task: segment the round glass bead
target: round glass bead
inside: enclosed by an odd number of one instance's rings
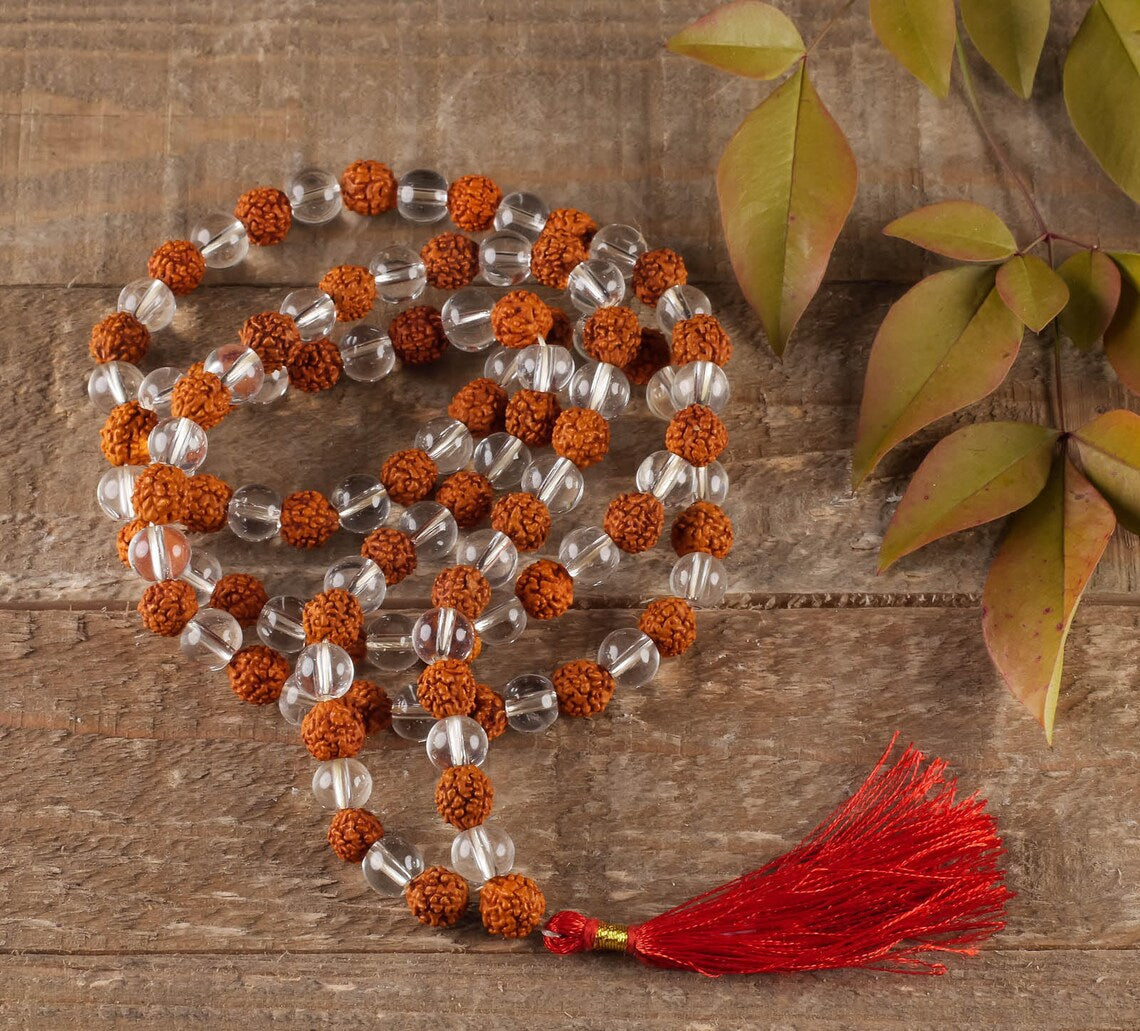
[[[522,476],[520,486],[523,491],[533,494],[546,504],[551,515],[559,515],[573,510],[582,500],[585,490],[585,480],[582,472],[568,459],[557,455],[547,454],[534,459],[527,467]]]
[[[474,449],[474,442],[471,434],[464,423],[447,416],[441,416],[427,422],[417,433],[414,440],[414,446],[426,452],[436,464],[440,474],[448,475],[466,467],[471,460]]]
[[[541,233],[547,221],[549,210],[546,204],[537,195],[527,192],[513,192],[504,196],[500,202],[494,217],[494,229],[499,230],[507,230],[517,234],[533,242]]]
[[[406,685],[395,694],[392,700],[392,724],[394,732],[403,739],[421,743],[426,741],[429,734],[437,722],[419,703],[416,683]]]
[[[101,508],[108,517],[114,520],[127,520],[134,517],[133,496],[135,482],[144,467],[140,466],[118,466],[109,468],[101,477],[97,486],[97,499]]]
[[[453,840],[451,848],[451,866],[472,885],[479,886],[494,877],[509,873],[513,867],[515,851],[514,844],[509,834],[495,823],[485,823],[475,827],[458,832]]]
[[[477,287],[465,287],[452,294],[444,303],[441,312],[442,328],[450,343],[458,349],[467,353],[476,353],[485,350],[494,343],[494,335],[491,325],[491,312],[494,302],[487,292]]]
[[[353,533],[367,534],[385,524],[392,505],[386,490],[380,480],[370,475],[356,474],[347,477],[341,481],[330,491],[329,501],[337,511],[341,527]]]
[[[302,224],[313,225],[325,224],[336,218],[342,207],[341,191],[338,179],[333,173],[314,168],[307,168],[294,173],[286,182],[284,191],[289,200],[293,219]]]
[[[172,321],[176,308],[176,300],[170,288],[161,280],[153,279],[139,279],[127,284],[120,292],[117,305],[118,311],[132,314],[153,333],[166,328]]]
[[[397,207],[400,214],[410,222],[424,224],[437,222],[445,217],[447,213],[448,180],[435,170],[421,169],[413,169],[399,179],[397,189]]]
[[[111,361],[94,367],[87,381],[87,391],[89,399],[103,412],[109,412],[116,406],[135,399],[144,377],[141,371],[131,363],[119,361]]]
[[[518,483],[523,471],[530,462],[530,452],[521,439],[504,432],[497,432],[486,437],[475,446],[473,457],[473,466],[476,472],[486,476],[497,489],[507,489]]]
[[[289,388],[288,370],[285,366],[264,374],[261,387],[256,394],[249,399],[251,403],[259,405],[268,405],[278,400],[286,394]]]
[[[230,213],[217,212],[204,216],[191,229],[189,239],[200,252],[207,266],[211,268],[227,268],[236,265],[247,256],[250,244],[245,226]]]
[[[646,386],[646,403],[651,413],[658,418],[667,421],[671,420],[677,409],[673,402],[672,389],[678,370],[677,366],[667,365],[653,374]]]
[[[321,641],[303,648],[297,658],[294,673],[298,688],[311,697],[321,701],[342,697],[350,688],[354,677],[354,664],[348,653],[342,648],[328,641]]]
[[[300,726],[307,714],[317,703],[302,692],[298,686],[294,677],[290,676],[283,685],[278,700],[279,711],[286,722],[294,726]]]
[[[587,351],[584,344],[585,326],[589,317],[585,315],[581,315],[574,324],[572,331],[573,344],[575,352],[588,361],[593,360]]]
[[[369,887],[380,894],[393,897],[402,897],[406,887],[411,880],[423,873],[425,865],[421,851],[396,834],[387,831],[383,837],[373,843],[362,860],[362,869],[365,880]]]
[[[285,654],[293,654],[299,652],[305,647],[306,636],[303,624],[304,603],[300,598],[284,595],[279,595],[270,598],[263,607],[259,615],[256,627],[257,636],[263,644]]]
[[[472,566],[481,572],[492,588],[501,586],[513,578],[518,566],[518,551],[510,537],[499,531],[484,529],[467,534],[459,546],[455,560],[460,564]]]
[[[571,404],[576,407],[589,408],[596,411],[610,422],[626,409],[630,399],[630,384],[624,373],[614,365],[590,361],[579,368],[572,378],[568,387]]]
[[[693,467],[684,459],[666,449],[651,453],[639,466],[634,480],[639,491],[651,493],[667,508],[679,508],[689,504],[693,497]]]
[[[638,259],[648,248],[645,238],[636,227],[617,223],[604,226],[596,233],[591,242],[589,252],[591,258],[607,260],[621,270],[624,279],[628,281],[632,276],[633,269]]]
[[[487,235],[481,242],[479,249],[479,264],[483,279],[493,287],[511,287],[522,283],[530,276],[531,240],[515,232],[501,231]]]
[[[533,344],[521,350],[518,355],[516,374],[520,387],[530,390],[559,392],[567,385],[575,370],[574,358],[567,349],[559,345]]]
[[[709,502],[716,505],[723,505],[729,494],[729,478],[723,466],[717,461],[713,461],[702,467],[693,467],[693,491],[695,499]]]
[[[467,660],[474,650],[474,627],[470,619],[459,611],[449,607],[427,609],[416,619],[411,632],[411,644],[417,657],[426,664],[444,659]]]
[[[148,436],[147,444],[148,454],[151,461],[175,466],[188,474],[192,474],[200,468],[207,456],[207,432],[191,419],[179,417],[164,419],[156,424]]]
[[[397,304],[416,300],[424,291],[427,284],[425,265],[419,254],[407,246],[396,245],[380,251],[370,262],[369,269],[374,278],[378,297],[387,304]]]
[[[480,766],[486,760],[489,748],[488,738],[482,726],[471,717],[455,715],[438,720],[428,733],[425,743],[428,758],[438,769],[445,769],[453,766],[468,765]]]
[[[573,579],[576,587],[596,587],[607,581],[620,564],[621,551],[606,532],[599,526],[583,526],[572,531],[563,538],[559,548],[559,560]]]
[[[324,809],[337,809],[361,807],[368,801],[372,790],[372,778],[364,764],[355,758],[341,758],[319,763],[312,777],[312,790],[315,801]]]
[[[181,378],[182,372],[174,367],[160,367],[147,374],[138,388],[138,400],[143,407],[155,412],[161,417],[168,417],[171,413],[172,390]]]
[[[437,560],[449,554],[455,547],[458,535],[458,529],[452,513],[444,506],[434,501],[421,501],[406,509],[398,523],[398,528],[410,537],[415,547],[417,557],[429,561]]]
[[[260,358],[254,350],[241,344],[228,344],[209,352],[203,364],[204,370],[217,376],[230,391],[233,403],[238,404],[245,403],[258,394],[264,379],[264,369]]]
[[[179,578],[192,586],[195,591],[199,605],[207,605],[211,599],[216,585],[222,574],[222,564],[212,553],[201,547],[192,547],[190,560]]]
[[[375,561],[362,555],[349,555],[333,563],[326,572],[323,583],[324,590],[341,589],[347,591],[356,597],[365,613],[373,612],[379,609],[383,603],[386,593],[386,580],[383,571]]]
[[[499,346],[490,353],[484,363],[483,374],[508,390],[517,377],[519,350]]]
[[[677,559],[670,573],[670,589],[673,594],[685,598],[700,607],[714,607],[722,602],[727,592],[727,576],[723,563],[713,555],[702,552],[694,552]]]
[[[369,383],[378,382],[391,372],[396,362],[394,349],[388,336],[378,327],[361,323],[347,331],[338,346],[345,374],[355,381]]]
[[[397,612],[379,612],[365,626],[367,662],[376,669],[386,672],[397,672],[409,669],[419,661],[414,645],[413,632],[415,621],[411,615]]]
[[[528,673],[514,677],[506,686],[503,693],[508,724],[516,731],[527,733],[541,732],[551,726],[558,719],[559,705],[557,694],[550,679],[539,674]]]
[[[185,534],[174,526],[149,524],[135,533],[128,546],[128,559],[132,570],[144,580],[153,583],[163,580],[179,578],[185,570],[190,560],[191,549]]]
[[[712,308],[708,297],[700,289],[688,284],[674,285],[664,291],[657,302],[656,315],[658,326],[667,339],[671,339],[674,325],[679,322],[693,317],[698,314],[712,314]]]
[[[295,290],[287,294],[280,307],[280,312],[292,317],[303,341],[312,341],[328,335],[337,321],[335,303],[329,295],[318,288],[307,287]]]
[[[587,315],[598,308],[620,304],[624,296],[626,285],[621,269],[611,261],[597,258],[589,258],[576,266],[569,274],[567,286],[568,295],[574,307]]]
[[[227,516],[230,529],[240,539],[250,542],[258,542],[268,540],[277,534],[280,528],[281,512],[283,500],[279,493],[264,485],[251,484],[239,487],[232,496],[228,504]]]
[[[684,365],[678,370],[671,389],[671,397],[676,410],[680,410],[694,403],[703,405],[718,413],[727,405],[730,397],[730,387],[728,378],[723,369],[709,361],[695,361]]]
[[[243,636],[241,627],[235,617],[223,609],[203,607],[185,625],[180,636],[180,649],[185,656],[212,671],[218,671],[225,668],[242,645]]]
[[[598,664],[610,672],[618,686],[628,688],[640,687],[649,682],[657,673],[660,657],[657,647],[651,638],[640,630],[633,628],[625,628],[610,632],[599,647],[597,659]]]
[[[474,622],[476,632],[485,644],[498,645],[513,643],[521,636],[527,625],[527,616],[525,608],[517,597],[512,595],[492,601]]]

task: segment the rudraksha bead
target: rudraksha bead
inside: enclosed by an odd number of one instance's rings
[[[545,339],[553,326],[554,316],[550,307],[536,294],[528,290],[514,290],[495,301],[491,313],[491,325],[495,338],[502,346],[517,349],[536,344],[540,336]]]
[[[584,408],[570,408],[561,412],[553,429],[551,443],[556,453],[572,462],[582,470],[603,461],[608,452],[610,444],[610,429],[608,421],[596,410]]]
[[[277,311],[268,311],[253,314],[246,319],[239,333],[240,342],[258,355],[267,374],[277,371],[286,365],[287,357],[293,348],[302,343],[300,333],[292,316]]]
[[[459,529],[471,529],[484,520],[490,512],[494,501],[494,487],[485,475],[469,470],[462,470],[446,478],[436,491],[435,500],[450,510]]]
[[[494,529],[508,536],[520,552],[537,550],[544,544],[551,529],[551,517],[547,505],[535,495],[523,491],[504,495],[495,504],[491,513],[491,524]]]
[[[550,329],[545,335],[546,343],[553,346],[561,346],[571,350],[574,346],[574,326],[566,312],[559,308],[551,308],[552,324]]]
[[[422,670],[417,680],[417,696],[420,703],[434,718],[440,719],[453,715],[463,715],[470,712],[475,702],[475,681],[469,665],[465,662],[454,659],[442,659],[431,663]]]
[[[444,607],[456,609],[472,620],[476,619],[485,609],[491,598],[491,587],[485,576],[475,567],[468,565],[456,565],[441,570],[434,580],[431,597],[432,605],[436,607]]]
[[[92,327],[89,348],[91,356],[98,363],[117,361],[138,364],[146,354],[150,340],[150,333],[146,326],[133,315],[127,312],[116,312],[106,316]]]
[[[673,286],[686,284],[688,277],[688,273],[681,255],[668,247],[644,252],[637,260],[633,270],[631,284],[635,294],[645,305],[655,305],[665,291]]]
[[[509,938],[525,937],[538,927],[546,907],[545,897],[535,881],[520,874],[509,874],[489,879],[482,887],[479,902],[482,921],[487,932]]]
[[[100,447],[104,456],[111,465],[145,465],[149,460],[147,442],[150,431],[157,425],[158,417],[156,413],[144,407],[136,401],[129,401],[115,406],[108,415],[100,432]]]
[[[421,249],[420,256],[423,261],[427,280],[430,285],[442,290],[457,290],[471,283],[479,272],[479,249],[474,240],[462,234],[451,232],[443,232],[428,240]]]
[[[226,610],[245,628],[255,625],[263,607],[268,600],[267,590],[259,579],[249,574],[241,573],[231,573],[222,576],[215,585],[210,600],[210,607]]]
[[[131,541],[135,534],[148,525],[146,521],[138,518],[134,518],[120,527],[116,534],[116,550],[121,562],[125,567],[130,568],[128,549]]]
[[[372,160],[357,160],[348,166],[341,175],[340,181],[342,198],[346,208],[360,215],[376,216],[396,207],[397,180],[388,165]]]
[[[188,477],[177,467],[161,463],[153,463],[145,467],[136,479],[132,499],[135,515],[146,522],[164,524],[181,521],[184,498]]]
[[[175,636],[180,634],[185,625],[197,612],[198,606],[194,589],[188,583],[178,580],[162,580],[147,587],[138,603],[137,610],[145,627],[158,636]]]
[[[666,430],[665,441],[668,450],[678,455],[694,466],[702,467],[717,459],[728,444],[728,433],[723,421],[709,408],[700,404],[692,404],[674,414]]]
[[[202,362],[193,364],[176,382],[171,393],[171,416],[189,418],[207,431],[219,425],[229,413],[232,406],[231,392],[217,375],[205,370]]]
[[[199,286],[204,276],[206,268],[205,260],[199,251],[189,240],[168,240],[158,247],[149,258],[147,264],[147,273],[150,277],[161,281],[176,295],[184,295],[191,292]]]
[[[388,334],[397,358],[406,365],[417,365],[433,363],[442,357],[447,347],[447,339],[443,330],[440,314],[433,306],[421,305],[409,308],[397,314],[389,323]]]
[[[448,190],[447,207],[453,223],[460,228],[470,232],[484,231],[492,226],[495,213],[503,195],[501,189],[489,178],[483,175],[472,174],[462,176],[451,183]]]
[[[570,271],[589,256],[587,246],[581,238],[565,233],[544,229],[532,247],[531,258],[531,273],[535,281],[545,286],[560,290],[566,289]]]
[[[660,500],[650,493],[630,492],[616,496],[609,504],[603,522],[603,528],[621,549],[630,553],[641,553],[655,546],[660,538],[664,525],[664,508]]]
[[[656,372],[670,363],[671,359],[670,346],[664,335],[658,330],[650,327],[643,327],[640,331],[640,341],[637,352],[631,360],[623,367],[623,371],[631,383],[644,387]]]
[[[596,221],[588,214],[578,209],[570,208],[558,208],[551,211],[543,228],[553,232],[564,233],[579,238],[588,245],[599,228]]]
[[[667,658],[680,656],[696,641],[696,621],[694,612],[688,602],[678,597],[663,597],[651,601],[646,607],[639,620],[639,629],[654,641],[661,656]]]
[[[293,547],[302,548],[312,548],[322,546],[339,528],[339,519],[336,509],[319,491],[307,490],[293,493],[285,497],[282,504],[280,534],[282,540]]]
[[[671,362],[679,366],[695,361],[710,361],[721,367],[731,359],[733,348],[731,340],[717,318],[710,314],[699,314],[676,323],[673,328]]]
[[[310,754],[319,761],[353,757],[362,749],[365,738],[364,723],[358,713],[338,700],[320,701],[304,716],[301,727],[302,740]]]
[[[351,264],[337,266],[326,272],[319,283],[319,288],[329,295],[334,301],[338,321],[354,321],[364,318],[372,309],[376,296],[375,279],[366,267]]]
[[[488,685],[476,683],[475,702],[469,715],[480,724],[491,741],[505,733],[508,726],[505,710],[505,700]]]
[[[405,899],[410,911],[420,923],[435,927],[451,927],[458,923],[466,911],[469,901],[469,888],[467,883],[459,874],[440,866],[433,866],[426,869],[405,886]]]
[[[245,192],[235,204],[234,215],[245,226],[250,242],[259,246],[275,245],[284,240],[291,226],[292,214],[288,198],[281,190],[271,187],[258,187]]]
[[[596,309],[587,319],[583,328],[582,347],[591,358],[621,367],[632,361],[637,354],[641,344],[641,329],[636,313],[624,306],[607,306]]]
[[[671,543],[678,557],[694,552],[707,552],[718,558],[725,558],[731,550],[733,543],[733,529],[731,521],[720,507],[705,501],[697,501],[677,515],[671,528]]]
[[[240,699],[248,703],[262,705],[277,702],[285,682],[291,674],[291,664],[284,655],[264,645],[253,645],[239,650],[227,666],[227,673],[231,688]]]
[[[558,667],[553,674],[552,680],[562,713],[574,717],[589,717],[604,710],[613,696],[615,684],[612,674],[596,662],[588,660],[575,660]]]
[[[448,407],[448,415],[464,424],[473,436],[481,437],[503,430],[508,397],[506,390],[492,379],[485,377],[480,377],[469,382],[459,389],[453,397]]]
[[[364,628],[364,614],[359,599],[348,591],[338,587],[319,593],[306,603],[303,610],[302,624],[307,644],[329,641],[347,650],[354,645]]]
[[[366,735],[371,735],[389,729],[392,721],[392,707],[390,698],[381,686],[371,681],[363,679],[355,679],[347,693],[340,698],[341,702],[354,710],[363,721]]]
[[[339,380],[344,364],[337,344],[327,336],[308,341],[299,341],[291,347],[286,357],[286,363],[290,385],[306,393],[316,393],[332,388]]]
[[[570,575],[560,563],[545,559],[541,559],[527,566],[516,579],[515,592],[529,615],[540,620],[556,618],[564,613],[573,602],[573,581]]]
[[[507,403],[504,419],[506,431],[522,440],[526,445],[541,447],[550,443],[555,423],[561,411],[557,396],[554,392],[521,389],[516,391]]]
[[[400,505],[409,506],[428,497],[431,493],[438,475],[437,464],[424,450],[415,448],[397,452],[388,457],[381,469],[380,478],[391,499]]]
[[[347,808],[338,810],[331,820],[327,837],[330,845],[336,855],[345,862],[357,863],[361,862],[371,846],[384,836],[384,829],[380,819],[371,812],[361,808]]]
[[[437,811],[444,821],[461,830],[477,826],[486,821],[492,810],[494,793],[491,780],[478,766],[472,765],[451,766],[443,771],[437,784],[434,798]]]
[[[215,533],[227,525],[227,508],[234,489],[215,475],[204,473],[198,473],[188,479],[183,497],[182,521],[188,531],[196,533]]]
[[[393,587],[415,571],[417,558],[414,544],[408,535],[397,529],[389,527],[380,527],[368,535],[363,541],[360,549],[363,556],[371,559],[382,569],[388,587]]]

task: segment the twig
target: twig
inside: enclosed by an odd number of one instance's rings
[[[805,57],[820,43],[830,30],[838,21],[854,4],[856,0],[847,0],[837,13],[831,17],[810,45],[806,48]]]

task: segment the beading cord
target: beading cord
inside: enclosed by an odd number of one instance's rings
[[[254,704],[276,703],[317,761],[313,794],[335,813],[327,837],[338,857],[361,863],[367,882],[383,894],[402,895],[419,921],[449,927],[466,911],[470,882],[479,885],[482,921],[489,932],[520,937],[536,928],[546,904],[538,884],[514,872],[514,841],[490,816],[494,787],[481,768],[492,740],[508,728],[531,733],[549,728],[559,715],[592,716],[604,710],[617,688],[639,687],[654,678],[660,660],[684,653],[697,636],[693,605],[717,604],[727,588],[722,560],[732,546],[732,525],[720,507],[729,481],[718,460],[729,439],[718,414],[730,396],[723,367],[732,345],[675,251],[650,250],[637,229],[616,223],[602,228],[581,210],[548,208],[530,193],[504,193],[486,176],[468,175],[449,183],[433,170],[415,169],[398,179],[379,161],[356,161],[339,178],[311,168],[293,175],[283,191],[261,186],[242,195],[232,215],[207,215],[185,240],[168,240],[150,256],[147,278],[124,287],[118,308],[92,330],[89,396],[109,412],[100,440],[111,467],[98,484],[99,504],[121,524],[116,543],[123,562],[150,583],[137,607],[147,629],[180,639],[183,653],[227,674],[237,696]],[[449,343],[464,352],[490,351],[480,376],[455,393],[446,416],[422,426],[412,448],[390,454],[377,476],[353,474],[326,495],[307,488],[284,497],[259,483],[232,487],[204,471],[209,432],[238,407],[275,403],[289,391],[329,390],[343,373],[367,384],[385,379],[397,362],[418,366],[439,360]],[[482,240],[449,231],[434,235],[419,251],[388,247],[365,265],[337,265],[311,289],[292,290],[277,312],[258,312],[244,321],[237,344],[224,345],[188,369],[138,370],[154,332],[172,322],[178,297],[198,287],[208,267],[230,267],[255,246],[281,243],[294,222],[318,225],[349,211],[372,218],[394,208],[412,223],[451,222]],[[517,641],[529,619],[552,620],[568,610],[577,589],[602,585],[625,554],[648,552],[663,534],[666,508],[678,510],[669,538],[678,557],[669,579],[674,593],[649,602],[636,627],[610,632],[594,659],[567,661],[551,675],[520,673],[500,693],[477,681],[470,665],[484,645]],[[422,855],[366,809],[372,778],[357,757],[366,737],[388,728],[422,743],[441,773],[435,796],[438,813],[454,828],[450,869],[425,866]],[[639,465],[634,490],[611,499],[601,527],[579,527],[562,538],[557,561],[539,557],[516,574],[520,554],[542,548],[552,519],[577,507],[585,490],[584,472],[608,453],[611,424],[629,405],[632,383],[645,386],[649,409],[669,422],[664,447]],[[226,525],[244,541],[280,539],[296,547],[319,548],[340,528],[365,536],[359,553],[330,565],[322,592],[309,600],[268,593],[258,579],[243,573],[222,574],[220,564],[185,535],[217,532]],[[432,608],[415,618],[380,610],[389,589],[427,562],[455,552],[460,528],[471,531],[432,585]],[[425,666],[394,698],[355,672],[363,661],[386,673]],[[567,292],[579,322],[519,285],[528,280]],[[622,303],[630,286],[639,303],[653,307],[658,328],[643,327],[636,312]],[[366,321],[377,300],[399,306],[385,331]],[[417,301],[427,286],[455,291],[439,311]],[[493,302],[476,278],[509,290]],[[513,580],[510,597],[492,593]],[[530,454],[549,444],[551,459]],[[337,339],[337,323],[355,323]],[[571,348],[588,361],[577,368]]]

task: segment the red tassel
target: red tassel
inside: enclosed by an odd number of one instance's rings
[[[997,861],[1004,854],[994,819],[978,796],[955,800],[956,781],[945,779],[946,762],[936,758],[924,766],[925,756],[910,746],[888,769],[887,762],[898,734],[857,792],[794,849],[759,868],[636,926],[610,925],[569,910],[554,914],[543,933],[547,950],[562,955],[596,949],[625,952],[652,966],[699,971],[705,975],[768,973],[855,967],[908,973],[943,974],[947,969],[931,953],[976,954],[976,945],[1004,927],[1005,905],[1011,896]]]

